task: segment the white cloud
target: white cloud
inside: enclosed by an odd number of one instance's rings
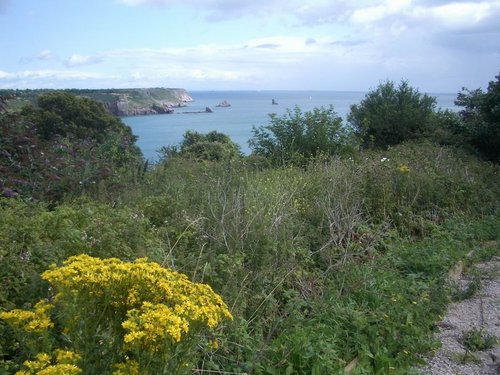
[[[350,20],[355,23],[370,23],[378,21],[383,19],[389,16],[397,15],[406,12],[410,8],[412,1],[410,0],[387,0],[378,5],[366,7],[353,10],[351,15]]]
[[[478,2],[456,3],[451,3],[427,9],[428,14],[436,20],[440,24],[448,28],[453,29],[469,28],[477,25],[486,20],[496,13],[499,17],[500,7],[500,2],[496,1],[497,2]]]
[[[87,56],[76,54],[72,54],[69,59],[65,62],[65,65],[69,67],[88,65],[100,63],[102,61],[102,57],[98,56]]]

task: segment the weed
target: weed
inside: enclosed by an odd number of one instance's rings
[[[470,351],[482,351],[490,349],[494,347],[498,340],[495,335],[491,335],[483,330],[473,329],[463,333],[461,340],[462,344]]]
[[[458,302],[461,301],[472,298],[481,288],[482,283],[481,280],[481,276],[477,274],[472,276],[472,280],[469,282],[465,288],[462,288],[457,284],[452,287],[451,297],[452,301]]]
[[[481,360],[476,354],[467,350],[463,353],[454,353],[450,356],[452,360],[460,364],[478,364],[482,361]]]

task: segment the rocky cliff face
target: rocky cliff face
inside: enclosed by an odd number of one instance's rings
[[[110,90],[95,90],[89,95],[82,93],[81,96],[87,96],[102,102],[109,112],[118,116],[129,116],[174,113],[174,108],[186,106],[192,99],[184,89],[162,88],[151,88],[147,89],[132,89]]]

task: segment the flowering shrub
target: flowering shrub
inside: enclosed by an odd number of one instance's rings
[[[232,319],[230,312],[221,298],[208,285],[190,282],[186,276],[142,259],[131,262],[124,262],[116,258],[100,259],[85,255],[72,256],[60,267],[53,267],[42,274],[42,278],[49,282],[55,292],[53,304],[42,302],[36,303],[34,311],[15,310],[2,313],[0,317],[22,331],[33,333],[51,329],[63,331],[58,332],[79,356],[77,360],[70,363],[57,359],[55,365],[50,365],[50,357],[46,354],[47,348],[40,348],[36,361],[27,361],[23,364],[30,372],[19,372],[45,374],[51,367],[66,365],[75,366],[74,373],[81,368],[83,372],[108,373],[113,369],[113,373],[149,373],[153,374],[191,372],[194,358],[192,352],[203,339],[201,335],[203,328],[214,329],[225,319]]]

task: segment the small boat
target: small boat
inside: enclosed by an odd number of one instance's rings
[[[272,101],[272,105],[278,105],[278,101],[277,103],[276,101],[273,97]]]

